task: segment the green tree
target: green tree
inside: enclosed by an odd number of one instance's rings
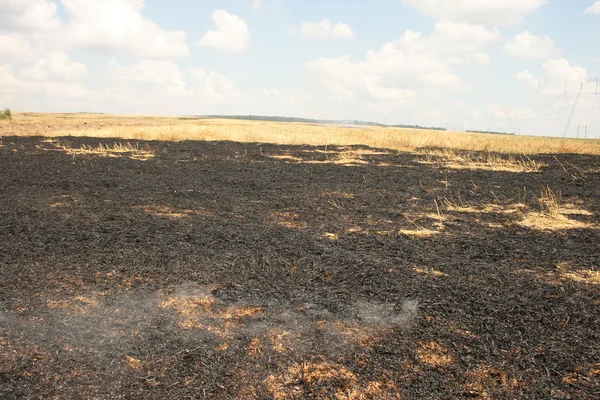
[[[10,109],[9,108],[5,108],[0,114],[0,120],[11,120],[12,118],[12,114]]]

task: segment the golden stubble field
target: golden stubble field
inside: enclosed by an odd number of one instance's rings
[[[255,399],[328,399],[523,398],[590,399],[600,396],[600,161],[597,141],[522,138],[440,132],[352,128],[236,121],[83,115],[16,114],[13,121],[0,123],[0,398]]]
[[[366,145],[372,147],[403,151],[410,151],[432,147],[455,150],[494,152],[516,154],[562,153],[579,154],[600,154],[600,140],[585,140],[512,136],[394,128],[364,127],[360,126],[352,127],[298,123],[291,123],[176,117],[136,116],[123,116],[92,114],[65,114],[15,113],[12,121],[0,121],[0,133],[4,135],[75,136],[145,140],[179,141],[188,140],[249,142],[294,145]]]

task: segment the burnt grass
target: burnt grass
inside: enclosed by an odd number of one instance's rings
[[[471,398],[510,399],[600,399],[600,176],[600,157],[562,154],[532,157],[546,164],[540,172],[506,172],[423,164],[415,154],[381,150],[362,156],[363,164],[345,165],[329,162],[347,148],[215,142],[133,142],[154,151],[154,157],[144,161],[127,154],[69,154],[41,137],[4,137],[0,149],[0,399],[108,399],[259,398],[438,399]],[[527,212],[539,212],[539,188],[548,186],[562,195],[562,201],[586,212],[565,215],[582,223],[572,228],[541,229],[520,224]],[[68,138],[73,148],[125,142],[119,139]],[[463,210],[448,208],[444,199],[472,206]]]

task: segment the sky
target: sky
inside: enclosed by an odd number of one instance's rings
[[[61,112],[97,112],[121,114],[184,115],[274,115],[322,119],[365,120],[383,123],[446,127],[455,130],[485,130],[534,135],[600,138],[600,84],[593,80],[600,77],[600,1],[588,0],[102,0],[0,0],[0,106],[16,111]]]

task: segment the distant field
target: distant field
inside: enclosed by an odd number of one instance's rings
[[[283,123],[254,121],[143,116],[122,116],[87,114],[63,114],[15,113],[12,121],[0,121],[0,135],[87,136],[93,137],[167,141],[200,140],[212,141],[225,140],[240,142],[256,142],[293,145],[352,145],[361,144],[377,148],[408,151],[434,147],[456,150],[482,151],[517,154],[568,153],[575,154],[600,154],[600,140],[586,140],[499,135],[395,128],[363,127],[345,127],[299,123]]]

